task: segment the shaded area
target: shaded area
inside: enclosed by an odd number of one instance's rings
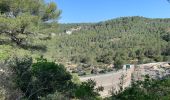
[[[38,44],[40,45],[36,44],[38,45],[24,43],[21,43],[17,44],[16,42],[16,46],[17,46],[26,50],[35,50],[45,52],[47,51],[47,47],[44,45],[42,45]],[[1,39],[0,41],[0,45],[9,45],[14,46],[15,44],[8,39]]]

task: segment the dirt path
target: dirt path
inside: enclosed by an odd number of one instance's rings
[[[109,92],[113,87],[115,90],[115,91],[119,90],[119,86],[121,77],[123,75],[125,75],[124,79],[124,83],[123,87],[127,87],[130,86],[131,82],[131,77],[132,73],[136,72],[135,71],[134,66],[132,67],[131,68],[127,70],[123,70],[123,69],[116,72],[115,72],[104,74],[90,76],[80,77],[81,82],[82,81],[85,81],[89,79],[92,79],[96,81],[97,85],[98,86],[102,86],[104,87],[104,91],[100,93],[102,97],[105,97],[109,95],[111,93]],[[157,65],[161,65],[165,63],[168,63],[166,62],[159,62],[155,63],[151,63],[136,65],[139,66],[140,69],[144,67],[151,67]],[[142,70],[139,72],[143,73],[145,72],[142,72],[146,70]]]
[[[115,90],[115,91],[119,90],[119,86],[121,77],[123,75],[125,75],[124,80],[124,87],[126,87],[130,85],[131,81],[131,74],[133,71],[134,66],[132,69],[124,70],[119,70],[119,71],[106,74],[97,75],[93,76],[85,77],[80,77],[81,82],[82,81],[85,81],[89,79],[92,79],[96,81],[97,85],[98,86],[102,86],[104,87],[104,91],[100,93],[102,97],[106,97],[106,96],[110,95],[110,91],[113,87]]]

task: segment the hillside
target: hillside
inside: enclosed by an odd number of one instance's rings
[[[108,65],[113,64],[119,65],[127,63],[142,63],[158,61],[165,61],[169,60],[170,52],[170,32],[169,34],[170,28],[170,19],[153,19],[135,16],[133,17],[125,17],[113,19],[97,23],[88,23],[66,24],[60,24],[58,29],[53,29],[56,27],[49,29],[41,29],[45,30],[42,35],[39,35],[39,37],[46,36],[51,38],[36,39],[35,44],[42,44],[46,46],[46,51],[29,50],[25,49],[18,48],[4,44],[0,46],[1,50],[0,59],[14,54],[23,55],[31,55],[35,58],[41,55],[43,55],[47,58],[54,61],[62,63],[66,65],[70,65],[77,64],[74,66],[91,67],[99,67],[103,68],[103,67]],[[121,66],[114,66],[118,68]],[[48,24],[44,25],[48,27]]]
[[[162,60],[162,57],[168,56],[169,44],[168,45],[169,39],[169,25],[170,19],[152,19],[141,17],[122,17],[124,18],[120,18],[106,21],[92,24],[91,23],[87,24],[71,24],[67,25],[67,24],[60,26],[67,28],[62,32],[65,32],[70,29],[73,28],[81,27],[81,30],[73,32],[71,35],[64,34],[60,35],[56,41],[56,46],[55,48],[59,51],[58,54],[64,55],[67,59],[70,58],[70,60],[77,62],[88,63],[97,63],[101,62],[107,64],[113,62],[111,61],[120,55],[121,55],[122,59],[127,60],[131,60],[138,59],[143,60],[148,59],[145,61],[152,60]]]

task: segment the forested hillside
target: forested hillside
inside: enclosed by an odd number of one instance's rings
[[[89,23],[90,24],[64,24],[59,27],[62,31],[55,41],[55,51],[57,55],[62,55],[63,58],[68,59],[76,63],[98,64],[99,63],[110,64],[117,60],[121,60],[121,62],[128,63],[134,61],[134,60],[139,62],[137,63],[142,63],[156,61],[168,60],[170,53],[169,55],[170,45],[170,32],[169,34],[170,28],[170,19],[152,19],[141,17],[121,17],[123,18],[119,18],[106,21],[93,24]],[[73,31],[70,35],[66,34],[70,29],[75,28],[79,28],[77,27],[81,27],[81,29],[77,31]]]
[[[162,76],[162,77],[157,78],[161,80],[156,80],[148,76],[151,74],[145,76],[146,72],[153,69],[142,71],[139,69],[135,72],[140,66],[135,66],[138,64],[165,61],[168,66],[170,65],[170,19],[154,19],[137,16],[117,18],[96,23],[70,23],[64,24],[58,22],[61,16],[61,11],[58,7],[55,0],[35,0],[0,0],[0,100],[127,100],[131,99],[138,100],[155,100],[160,99],[169,100],[170,96],[169,84],[170,82],[169,72],[169,68],[161,65],[152,66],[154,69],[155,75]],[[108,84],[103,86],[98,86],[99,82],[85,76],[88,80],[84,81],[78,78],[82,75],[98,74],[100,73],[107,76],[113,76],[118,78],[113,78],[115,83],[118,84],[118,91],[114,92],[115,87],[111,88],[109,92],[111,95],[105,98],[101,97],[101,93]],[[129,87],[125,88],[124,87],[125,80],[132,83]],[[112,83],[105,80],[99,74],[100,80],[113,85]],[[141,77],[146,76],[143,80],[138,78],[140,73],[138,71],[142,72]],[[124,64],[126,64],[126,69],[121,70]],[[128,74],[128,69],[132,69],[133,71]],[[107,72],[114,73],[112,74],[103,74]],[[125,74],[120,71],[126,71]],[[136,82],[135,78],[139,79]],[[135,68],[130,65],[133,64]],[[120,72],[121,76],[117,74]],[[159,67],[160,70],[156,69]],[[79,15],[74,14],[79,17]]]
[[[86,64],[96,66],[101,66],[107,64],[114,64],[119,65],[127,63],[143,63],[157,61],[165,61],[169,60],[170,52],[169,54],[170,48],[170,19],[152,19],[141,17],[136,16],[134,17],[124,17],[96,23],[61,24],[58,24],[59,28],[54,27],[50,24],[47,23],[39,27],[43,30],[40,35],[35,37],[39,37],[35,43],[43,44],[47,48],[43,52],[35,50],[22,50],[24,54],[34,55],[36,57],[43,54],[46,58],[62,63],[71,62],[74,64]],[[11,51],[7,48],[13,48],[8,46],[5,46],[6,51],[2,52]],[[17,49],[20,50],[22,49]],[[116,66],[119,67],[121,66]]]

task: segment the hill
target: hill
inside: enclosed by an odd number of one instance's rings
[[[100,62],[107,63],[111,62],[112,58],[114,59],[116,54],[119,55],[121,52],[124,57],[126,58],[123,59],[128,60],[139,59],[143,57],[148,59],[151,60],[161,60],[157,58],[160,58],[164,56],[168,56],[169,42],[169,25],[170,19],[152,19],[141,17],[121,17],[123,18],[114,19],[102,22],[91,24],[92,23],[86,24],[71,24],[67,25],[67,24],[60,26],[63,27],[67,27],[63,32],[72,28],[82,27],[79,31],[74,32],[70,35],[64,34],[59,37],[56,49],[61,49],[61,53],[65,54],[69,59],[71,56],[71,60],[76,61],[75,57],[82,56],[83,59],[84,57],[85,63],[87,58],[92,58],[87,60],[95,60],[96,62]],[[107,59],[103,59],[105,58],[109,58]],[[79,61],[82,62],[84,61]]]
[[[123,17],[97,23],[87,23],[65,24],[60,24],[58,30],[54,27],[52,28],[42,29],[43,34],[35,37],[42,37],[35,40],[34,44],[42,44],[46,46],[46,51],[28,50],[14,47],[6,44],[0,45],[1,50],[2,50],[0,54],[0,58],[7,58],[13,54],[24,55],[31,55],[35,58],[42,55],[51,60],[58,62],[63,63],[67,66],[73,67],[73,65],[78,66],[82,69],[86,69],[90,67],[98,67],[103,68],[111,64],[116,64],[115,68],[120,68],[122,64],[129,63],[142,63],[158,61],[166,61],[170,59],[170,19],[153,19],[136,16],[132,17]],[[48,23],[44,25],[44,26],[48,26]],[[43,37],[50,37],[48,38],[42,38]]]

